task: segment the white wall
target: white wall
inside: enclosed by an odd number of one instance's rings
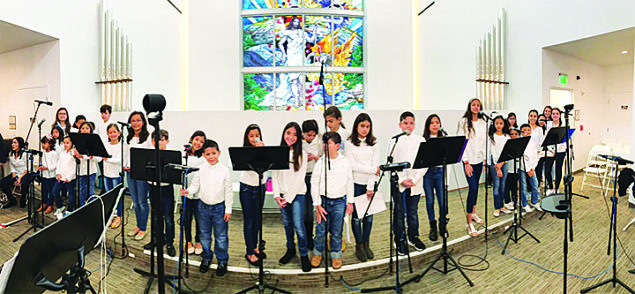
[[[437,2],[418,19],[420,56],[419,69],[420,97],[423,109],[465,109],[468,98],[475,96],[475,47],[484,34],[493,24],[501,7],[506,10],[507,26],[507,81],[509,82],[506,108],[520,112],[540,106],[545,98],[541,84],[541,60],[543,47],[635,26],[635,1],[627,0],[610,1],[576,0],[553,1],[549,0],[523,1],[483,0],[475,1],[453,0],[442,0]],[[430,0],[418,0],[418,7],[424,7]]]
[[[33,46],[0,54],[0,94],[2,107],[0,107],[0,131],[5,139],[17,136],[26,137],[30,124],[29,118],[33,116],[37,104],[33,103],[35,99],[52,101],[55,105],[59,105],[60,97],[60,46],[59,41],[53,41]],[[56,110],[43,104],[38,111],[38,123],[43,117],[47,120],[42,128],[43,134],[48,134]],[[34,125],[29,141],[32,146],[37,146],[38,138],[37,129]],[[16,115],[16,130],[9,130],[9,115]]]
[[[240,1],[190,1],[189,6],[189,110],[238,111],[241,105],[240,88],[242,83],[240,69],[241,40],[239,38],[242,25]],[[364,38],[366,43],[366,109],[380,110],[401,109],[413,109],[413,96],[412,3],[408,1],[385,1],[365,0],[366,25]]]
[[[632,131],[631,124],[633,117],[633,106],[632,100],[633,94],[633,76],[634,70],[633,63],[606,67],[605,68],[605,96],[607,100],[607,127],[608,127],[606,139],[617,142],[632,143]],[[628,105],[628,110],[621,109],[621,105]]]

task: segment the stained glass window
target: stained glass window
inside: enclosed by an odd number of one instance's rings
[[[241,71],[243,78],[244,110],[304,110],[323,109],[324,104],[337,106],[343,109],[364,109],[364,51],[363,0],[243,0],[242,23],[242,42],[243,58]],[[323,78],[323,87],[319,82],[322,62],[328,57],[330,61],[326,68],[327,72]]]

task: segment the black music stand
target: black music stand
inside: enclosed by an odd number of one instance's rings
[[[447,228],[448,217],[448,196],[446,179],[447,169],[447,165],[457,163],[461,160],[467,141],[465,136],[454,136],[450,137],[442,137],[432,138],[427,142],[421,143],[417,157],[414,164],[414,168],[430,168],[442,166],[443,174],[443,200],[442,210],[440,213],[440,222],[443,222]],[[446,274],[454,269],[458,270],[471,287],[474,285],[451,255],[447,247],[447,239],[448,235],[446,229],[442,234],[443,241],[441,250],[439,254],[425,270],[418,276],[416,281],[419,282],[432,268],[441,273]],[[433,266],[440,260],[443,260],[443,269],[439,269]],[[448,265],[454,266],[448,269]],[[427,196],[432,198],[432,195]]]
[[[181,184],[180,172],[165,167],[171,164],[181,165],[181,154],[179,151],[165,150],[160,150],[159,155],[159,164],[156,164],[156,159],[157,153],[155,149],[131,148],[130,156],[131,160],[130,175],[132,179],[144,181],[155,182],[156,178],[155,170],[158,165],[161,172],[161,179],[160,183],[156,183],[159,187],[161,183]],[[163,221],[158,220],[163,217],[162,199],[159,196],[158,199],[150,199],[151,209],[151,243],[156,244],[151,249],[150,272],[135,268],[134,271],[149,278],[144,293],[148,293],[155,277],[160,283],[159,288],[163,287],[162,282],[168,282],[167,278],[172,280],[181,278],[179,276],[167,275],[163,272],[163,264],[164,260],[163,253],[163,244],[164,240],[163,225]],[[157,269],[158,273],[154,273],[154,249],[157,248]],[[173,286],[172,282],[167,284]]]
[[[263,146],[259,147],[230,147],[229,150],[233,171],[253,171],[259,174],[259,183],[262,182],[263,174],[269,170],[285,170],[289,169],[290,162],[288,146]],[[254,285],[237,292],[240,293],[246,293],[252,290],[256,290],[260,293],[264,293],[265,289],[290,294],[291,292],[269,285],[264,280],[264,262],[263,257],[265,248],[264,247],[262,235],[262,210],[261,206],[258,212],[258,216],[260,223],[258,230],[259,268],[258,282]],[[258,203],[262,203],[262,185],[258,185]]]
[[[96,156],[104,158],[111,158],[106,149],[101,138],[98,134],[90,133],[68,133],[69,136],[78,153],[89,158],[84,159],[87,160],[86,169],[88,179],[86,184],[87,194],[90,190],[90,156]],[[77,201],[76,210],[79,206],[81,196],[79,190],[79,176],[77,179],[77,185],[78,189],[76,189],[76,203]],[[90,198],[91,195],[88,195],[87,199]]]
[[[531,139],[531,137],[518,137],[520,138],[508,139],[498,159],[497,163],[505,162],[513,159],[514,169],[517,173],[518,170],[517,159],[523,158],[525,150]],[[522,214],[522,205],[516,205],[514,213],[513,223],[502,233],[505,234],[509,232],[507,240],[501,254],[505,253],[506,249],[509,244],[510,240],[517,244],[519,240],[528,235],[538,243],[540,243],[539,239],[538,239],[526,229],[522,225],[520,220],[523,216],[518,214]],[[515,200],[516,204],[520,203],[520,196],[522,192],[522,185],[518,184],[519,190]],[[518,236],[518,229],[524,231],[523,235]],[[519,183],[522,177],[518,177]]]
[[[95,292],[91,286],[88,277],[88,272],[84,267],[84,257],[99,244],[114,211],[114,207],[124,184],[120,184],[110,191],[84,206],[72,212],[67,216],[57,221],[27,238],[22,245],[16,256],[12,267],[2,268],[10,271],[6,283],[3,293],[41,293],[47,290],[58,291],[65,290],[69,293],[84,292],[88,290]],[[62,283],[58,284],[54,283],[62,276]],[[70,270],[69,274],[65,273]]]

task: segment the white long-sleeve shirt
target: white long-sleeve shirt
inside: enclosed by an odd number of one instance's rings
[[[121,153],[121,148],[120,144],[113,144],[107,143],[105,146],[111,158],[104,160],[104,176],[110,178],[115,178],[119,177],[119,173],[121,170],[121,162],[122,158]]]
[[[187,167],[200,168],[204,163],[205,165],[206,161],[204,157],[198,157],[194,155],[188,155],[187,160]],[[187,178],[188,186],[191,185],[195,175],[199,172],[197,171],[193,171],[195,172],[188,173]],[[187,198],[192,199],[199,199],[198,194],[199,193],[191,193],[186,195]]]
[[[354,203],[354,185],[351,165],[348,159],[340,153],[338,156],[334,159],[330,159],[330,170],[328,170],[328,177],[327,181],[328,189],[328,194],[325,195],[325,185],[324,164],[326,164],[325,156],[321,157],[317,162],[311,177],[311,191],[314,206],[321,206],[321,196],[326,196],[327,198],[334,199],[340,198],[346,196],[347,203]]]
[[[21,155],[16,158],[16,156],[12,154],[9,154],[9,159],[10,173],[16,173],[17,178],[18,177],[25,173],[27,170],[27,165],[26,160],[27,156],[24,152]]]
[[[538,126],[531,130],[531,139],[534,143],[536,147],[540,157],[544,156],[544,152],[542,146],[541,148],[545,135],[545,133],[542,127]]]
[[[490,138],[490,143],[491,141],[489,152],[490,150],[491,157],[488,162],[491,164],[497,164],[500,156],[503,150],[505,144],[509,138],[509,136],[505,134],[501,135],[493,134],[493,142]]]
[[[133,137],[130,141],[130,143],[125,143],[124,148],[124,153],[125,153],[123,157],[124,163],[124,167],[130,167],[130,159],[131,151],[130,153],[131,148],[138,148],[153,149],[154,147],[152,144],[152,139],[149,135],[148,137],[143,143],[139,143],[139,137]],[[127,138],[123,138],[124,141]]]
[[[101,138],[104,145],[105,145],[109,144],[108,139],[107,129],[108,125],[112,124],[114,120],[110,119],[109,120],[105,122],[102,120],[100,120],[97,126],[97,132]]]
[[[353,179],[355,184],[363,185],[367,185],[367,189],[372,190],[377,179],[376,175],[379,162],[379,146],[376,141],[373,146],[368,145],[365,138],[360,138],[360,143],[358,147],[354,145],[351,140],[347,140],[347,147],[345,150],[345,155],[350,161],[353,173]]]
[[[519,162],[519,168],[525,171],[529,171],[535,169],[538,163],[539,158],[538,157],[538,150],[536,145],[534,141],[530,140],[528,143],[523,156],[523,162]]]
[[[42,166],[47,168],[46,170],[42,170],[41,174],[43,178],[48,179],[55,178],[56,176],[56,171],[58,159],[58,153],[55,151],[50,151],[46,152],[47,151],[43,152],[42,161]]]
[[[87,174],[87,167],[90,163],[90,175],[98,173],[97,172],[97,168],[98,170],[97,163],[103,160],[101,157],[93,156],[93,159],[89,159],[89,157],[85,155],[84,155],[82,159],[80,159],[79,176],[86,176]]]
[[[223,165],[219,163],[212,165],[206,161],[200,168],[200,169],[194,176],[190,186],[187,190],[189,194],[196,194],[197,192],[201,201],[208,205],[213,205],[225,202],[225,214],[231,214],[233,202],[233,192],[229,169]]]
[[[484,162],[486,156],[485,156],[487,128],[486,122],[482,119],[472,123],[474,130],[472,131],[468,130],[466,118],[461,118],[459,125],[457,134],[465,136],[468,140],[461,160],[470,164],[478,164]]]
[[[59,153],[58,157],[58,161],[56,171],[57,175],[61,175],[61,181],[73,181],[76,177],[76,165],[75,158],[73,154],[73,150],[69,151],[64,150]]]
[[[411,135],[401,136],[398,140],[393,152],[393,163],[408,162],[413,166],[421,143],[426,141],[423,137],[415,134],[409,134]],[[399,181],[399,189],[402,193],[406,188],[402,184],[404,180],[411,179],[415,185],[409,189],[411,189],[411,196],[420,195],[423,193],[423,177],[427,171],[427,168],[419,169],[412,169],[412,167],[398,173]],[[391,151],[395,143],[395,139],[391,139],[389,142],[387,152]]]
[[[240,182],[247,185],[255,187],[260,186],[258,185],[259,175],[254,171],[242,171],[241,174]],[[261,184],[265,184],[267,180],[266,172],[263,176]]]
[[[322,135],[318,134],[311,143],[309,143],[303,140],[302,145],[303,151],[307,151],[307,154],[311,154],[317,157],[321,157],[323,154],[321,140],[321,136]],[[316,161],[308,161],[307,169],[307,173],[312,173],[315,165]]]
[[[306,151],[302,151],[300,167],[298,171],[295,171],[294,166],[292,161],[293,157],[293,151],[290,151],[290,161],[288,170],[274,170],[272,173],[272,181],[274,197],[280,197],[281,195],[291,204],[297,195],[306,193],[306,185],[304,181],[306,173],[308,155],[307,155]]]

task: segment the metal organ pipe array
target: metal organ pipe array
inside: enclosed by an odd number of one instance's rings
[[[509,84],[505,79],[505,39],[506,27],[504,10],[501,8],[496,22],[481,40],[476,48],[476,95],[482,102],[484,108],[491,109],[501,109],[504,107],[505,95],[505,85]]]

